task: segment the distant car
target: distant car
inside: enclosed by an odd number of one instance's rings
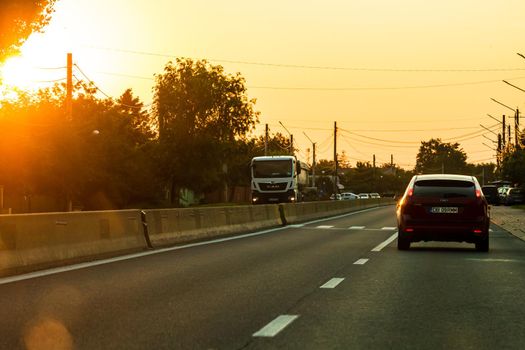
[[[360,193],[359,195],[358,193],[359,199],[370,199],[370,195],[367,193]]]
[[[342,199],[341,194],[333,194],[330,196],[330,200],[340,200]]]
[[[524,191],[520,188],[508,188],[504,196],[504,204],[506,205],[521,204],[525,203],[525,191]]]
[[[504,203],[506,195],[507,192],[510,187],[508,186],[501,186],[503,187],[498,187],[498,192],[500,199],[500,203]]]
[[[433,174],[431,175],[419,175],[413,176],[402,198],[398,203],[396,212],[398,225],[398,250],[404,250],[409,249],[412,242],[425,241],[450,241],[475,243],[477,250],[487,252],[489,248],[489,226],[490,222],[488,204],[477,180],[474,176],[442,174]]]
[[[354,200],[359,198],[358,195],[355,194],[350,192],[346,192],[341,194],[341,199],[344,200]]]
[[[484,185],[486,186],[482,186],[482,191],[488,203],[488,204],[499,205],[500,203],[500,195],[498,191],[498,188],[494,185]]]
[[[380,198],[382,197],[378,194],[380,193],[371,193],[369,194],[370,198]]]

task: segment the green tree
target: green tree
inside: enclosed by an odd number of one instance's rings
[[[445,143],[439,139],[431,139],[427,142],[423,141],[420,146],[419,151],[416,157],[416,165],[413,172],[421,174],[426,173],[440,173],[443,171],[446,173],[455,173],[459,174],[465,172],[467,168],[467,162],[466,164],[467,155],[460,147],[459,143]]]
[[[518,184],[520,186],[525,186],[525,150],[520,149],[506,154],[502,161],[501,166],[501,172],[503,178],[510,181],[514,184]]]
[[[479,183],[483,185],[488,184],[497,179],[496,168],[496,164],[492,163],[472,164],[468,163],[467,166],[468,170],[467,170],[466,174],[470,174],[477,177]]]
[[[64,107],[65,85],[60,85],[34,93],[20,92],[16,100],[3,102],[0,106],[0,157],[8,166],[0,167],[0,182],[9,194],[15,196],[44,196],[56,199],[57,210],[66,210],[68,199],[86,209],[107,209],[127,207],[135,203],[153,202],[160,192],[154,174],[151,134],[145,132],[137,121],[146,118],[145,111],[141,109],[141,102],[128,91],[119,100],[129,98],[127,106],[109,99],[99,99],[95,97],[96,90],[80,81],[75,87],[75,98],[73,104],[73,120],[67,122]]]
[[[32,33],[40,31],[49,23],[56,0],[2,0],[0,3],[0,63],[8,57],[18,53],[20,47]]]
[[[238,73],[234,75],[226,74],[221,66],[214,66],[203,60],[177,59],[176,63],[169,62],[165,67],[163,73],[156,75],[156,84],[154,88],[154,111],[158,121],[159,131],[159,169],[171,190],[172,202],[176,202],[180,188],[187,188],[199,192],[215,189],[225,182],[225,169],[227,165],[228,153],[236,140],[244,138],[253,128],[258,121],[258,113],[254,109],[255,99],[248,99],[244,78]]]
[[[269,135],[268,139],[267,150],[267,156],[278,155],[290,155],[290,139],[282,134],[278,132]],[[254,148],[253,152],[253,156],[264,156],[265,146],[265,136],[259,136],[259,137],[252,139]]]

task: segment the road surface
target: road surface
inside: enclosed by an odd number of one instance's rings
[[[394,206],[388,206],[284,228],[272,229],[241,237],[138,255],[122,260],[24,279],[0,279],[0,349],[31,348],[126,349],[449,349],[522,349],[525,343],[525,243],[495,226],[490,233],[490,253],[476,252],[473,244],[437,242],[415,243],[409,251],[397,251]]]

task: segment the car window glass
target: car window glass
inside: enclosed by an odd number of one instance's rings
[[[451,198],[475,198],[475,187],[474,183],[469,181],[447,180],[423,180],[415,182],[413,195],[420,197],[428,197]]]

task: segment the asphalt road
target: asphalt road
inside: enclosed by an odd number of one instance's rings
[[[430,242],[413,244],[410,251],[397,251],[394,208],[390,206],[361,212],[327,220],[274,230],[242,238],[182,248],[110,263],[18,281],[0,279],[0,349],[32,348],[129,349],[269,349],[523,349],[525,342],[525,243],[493,225],[489,253],[476,252],[472,244]]]

